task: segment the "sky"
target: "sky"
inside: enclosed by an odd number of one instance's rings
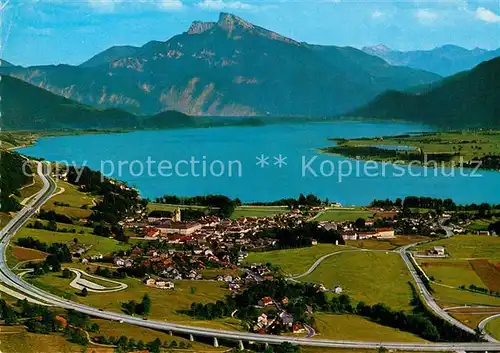
[[[446,44],[453,44],[472,49],[476,47],[494,49],[500,47],[500,0],[295,0],[0,0],[0,57],[16,65],[79,64],[113,45],[131,45],[140,46],[152,40],[166,41],[173,36],[187,30],[193,21],[217,21],[219,12],[230,12],[251,22],[297,40],[317,44],[360,47],[381,44],[400,50],[429,49]]]

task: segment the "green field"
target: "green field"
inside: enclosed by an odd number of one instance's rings
[[[433,294],[436,299],[441,307],[445,307],[467,305],[477,305],[496,306],[500,306],[500,298],[478,293],[456,289],[457,288],[450,288],[439,285],[432,285],[433,290],[434,290]]]
[[[387,342],[427,342],[413,334],[389,327],[380,325],[362,317],[353,315],[342,315],[316,314],[315,318],[317,334],[314,338],[321,339],[346,340],[354,340],[376,342],[382,341]]]
[[[324,284],[327,288],[332,288],[337,285],[341,286],[345,293],[359,301],[363,301],[369,304],[384,303],[395,309],[410,309],[411,291],[408,283],[412,279],[403,261],[398,253],[378,251],[356,251],[340,253],[324,260],[314,272],[301,280]]]
[[[265,264],[269,262],[276,266],[280,266],[283,272],[288,275],[298,275],[304,273],[313,265],[315,261],[325,255],[339,251],[345,250],[349,250],[349,248],[327,244],[318,244],[318,245],[306,248],[302,248],[285,250],[280,250],[265,252],[251,252],[244,262],[249,265],[255,263]]]
[[[48,335],[28,333],[23,327],[0,327],[0,351],[6,353],[25,353],[29,352],[46,353],[81,353],[83,347],[69,342],[65,338],[60,335]]]
[[[13,238],[14,243],[16,238],[31,237],[46,243],[50,244],[58,242],[61,243],[67,243],[73,241],[74,238],[77,238],[80,244],[92,245],[92,247],[87,254],[109,254],[116,251],[125,250],[130,250],[130,245],[118,242],[117,240],[96,236],[91,234],[92,230],[91,228],[74,225],[58,224],[58,228],[76,229],[76,233],[67,233],[53,232],[45,230],[34,229],[25,227],[20,230]],[[85,233],[83,234],[78,234],[82,229]]]
[[[265,206],[261,207],[253,206],[240,206],[242,207],[237,207],[231,216],[232,219],[236,219],[246,217],[252,217],[256,218],[271,217],[275,215],[289,212],[289,209],[287,207],[271,206]]]
[[[78,291],[68,286],[71,280],[62,278],[60,273],[50,273],[38,278],[25,278],[42,289],[61,296],[70,296],[72,300],[105,310],[117,312],[121,312],[121,303],[133,300],[140,301],[146,292],[150,297],[152,304],[152,312],[149,317],[153,319],[170,321],[183,324],[190,324],[213,328],[220,328],[238,330],[240,326],[237,320],[227,319],[207,321],[195,320],[189,316],[178,312],[180,310],[188,310],[193,302],[209,303],[222,299],[230,292],[221,282],[211,281],[175,281],[175,290],[162,290],[145,286],[140,280],[133,278],[120,279],[119,281],[127,284],[128,288],[122,291],[110,293],[89,293],[87,297],[80,296]]]
[[[491,236],[462,235],[458,235],[453,237],[436,241],[415,248],[420,251],[425,251],[431,249],[435,246],[444,246],[447,252],[450,256],[450,258],[457,259],[472,259],[476,258],[500,261],[500,238]]]
[[[480,287],[485,287],[485,285],[473,270],[468,261],[464,260],[428,259],[419,259],[418,263],[429,277],[433,277],[435,282],[438,283],[454,287],[474,285]]]
[[[69,217],[78,219],[83,218],[87,218],[92,213],[91,208],[93,205],[94,198],[88,194],[78,191],[77,187],[61,180],[57,184],[59,188],[55,191],[58,192],[63,188],[64,192],[51,198],[42,208],[45,210],[52,210],[58,213],[63,214]],[[71,206],[55,206],[56,202],[67,204]],[[83,209],[82,207],[87,207],[87,209]]]
[[[316,218],[314,220],[318,222],[329,221],[354,221],[360,218],[368,219],[373,217],[375,211],[356,209],[331,209],[325,211]]]
[[[490,321],[486,324],[485,329],[491,336],[498,340],[500,339],[500,318],[497,318]]]
[[[467,227],[468,230],[472,232],[483,231],[487,231],[490,224],[496,222],[500,220],[500,217],[496,216],[495,216],[490,219],[476,219],[471,222]]]

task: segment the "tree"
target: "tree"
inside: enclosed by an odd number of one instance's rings
[[[142,307],[143,311],[145,314],[149,314],[151,310],[151,302],[150,298],[148,294],[146,294],[143,296],[142,303]]]
[[[67,268],[65,268],[62,272],[62,277],[65,278],[71,278],[72,274],[71,276],[71,271]]]
[[[88,291],[87,288],[83,288],[81,292],[81,294],[84,298],[85,297],[88,295]]]

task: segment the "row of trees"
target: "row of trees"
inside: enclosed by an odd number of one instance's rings
[[[125,352],[142,351],[146,350],[151,353],[159,353],[162,348],[169,349],[191,349],[192,347],[191,343],[185,343],[184,341],[178,342],[174,340],[170,342],[163,342],[158,338],[146,343],[141,340],[134,340],[133,338],[129,338],[125,336],[115,337],[109,337],[99,336],[94,339],[94,341],[100,344],[116,345],[115,352]]]
[[[69,224],[73,224],[73,222],[71,218],[65,215],[56,213],[56,212],[52,210],[48,211],[41,209],[38,215],[38,218],[44,220],[49,221],[53,221],[59,223]]]
[[[180,197],[172,195],[166,195],[162,197],[156,198],[157,203],[177,205],[195,205],[208,207],[213,209],[212,211],[222,216],[227,218],[231,216],[234,211],[236,207],[241,205],[241,201],[238,199],[233,200],[226,196],[222,195],[208,195],[204,196],[184,197]]]
[[[329,200],[327,199],[323,201],[315,195],[309,193],[306,197],[304,194],[300,194],[297,199],[291,198],[286,198],[275,201],[267,202],[262,202],[252,203],[249,205],[260,206],[286,206],[291,209],[297,209],[301,206],[311,207],[315,207],[319,206],[323,204],[329,204]]]
[[[402,207],[409,208],[422,208],[449,211],[473,211],[484,212],[495,209],[500,209],[500,204],[497,205],[485,203],[477,204],[474,203],[465,205],[457,205],[451,198],[444,199],[425,197],[408,196],[404,200],[400,198],[393,201],[389,199],[383,200],[373,200],[370,206],[380,208]]]

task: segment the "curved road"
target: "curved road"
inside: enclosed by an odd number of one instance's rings
[[[256,342],[275,344],[286,342],[307,346],[339,348],[366,349],[376,349],[382,346],[388,349],[414,351],[500,351],[500,343],[434,343],[430,344],[418,343],[370,342],[314,339],[306,338],[297,338],[221,330],[209,329],[185,325],[174,324],[160,321],[146,320],[122,314],[102,311],[95,308],[60,298],[29,284],[21,279],[10,270],[6,263],[5,251],[10,239],[49,198],[56,188],[56,184],[46,173],[43,166],[39,162],[38,173],[43,180],[44,186],[34,199],[14,217],[0,233],[0,281],[14,289],[31,297],[52,305],[67,309],[72,309],[95,317],[122,322],[155,329],[199,336],[211,337],[235,341]]]

